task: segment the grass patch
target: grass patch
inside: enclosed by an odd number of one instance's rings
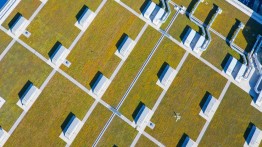
[[[242,58],[237,52],[230,48],[226,42],[216,35],[212,33],[211,34],[212,38],[212,42],[210,44],[208,48],[205,52],[202,53],[201,57],[202,57],[218,68],[222,70],[223,69],[223,65],[227,62],[227,56],[230,55],[231,55],[237,59],[241,61],[243,60]]]
[[[159,106],[157,110],[153,116],[151,120],[155,124],[155,128],[152,131],[150,128],[146,128],[146,131],[165,145],[168,146],[172,146],[177,145],[183,134],[187,134],[194,140],[196,140],[206,121],[199,115],[200,109],[200,103],[207,91],[217,98],[218,98],[220,94],[226,83],[226,79],[224,79],[221,75],[217,73],[213,70],[191,55],[189,55],[174,81]],[[177,123],[174,117],[174,112],[180,113],[182,117]]]
[[[67,116],[71,113],[75,114],[81,121],[93,102],[92,98],[60,74],[55,74],[47,86],[41,94],[38,99],[21,122],[18,127],[9,139],[6,146],[43,146],[49,145],[47,146],[65,146],[66,143],[61,139],[60,140],[59,136],[62,131],[61,126],[64,122]]]
[[[18,13],[23,14],[21,15],[27,19],[29,19],[38,7],[40,6],[41,2],[40,0],[22,0],[18,5],[11,13],[7,18],[2,25],[4,27],[7,29],[9,29],[9,25],[8,25],[15,16]]]
[[[135,129],[125,122],[118,117],[115,117],[106,131],[101,139],[98,144],[98,146],[115,146],[113,145],[120,146],[130,146],[135,138],[136,134],[138,133]]]
[[[72,145],[73,146],[91,146],[95,141],[98,136],[102,130],[104,126],[110,117],[112,113],[107,108],[100,104],[98,104],[90,116],[87,121],[84,125],[80,132],[77,136]]]
[[[108,1],[105,6],[92,23],[85,34],[78,43],[72,51],[67,59],[73,64],[68,68],[64,66],[62,69],[71,75],[83,84],[89,87],[89,84],[95,75],[98,71],[102,72],[105,76],[109,78],[121,60],[121,59],[114,54],[117,49],[116,45],[119,40],[124,33],[130,36],[134,40],[139,33],[145,23],[117,3],[113,1]]]
[[[204,136],[201,142],[200,141],[200,146],[243,146],[245,140],[244,135],[250,122],[251,123],[255,124],[258,128],[262,128],[262,120],[261,113],[252,106],[250,105],[251,101],[251,96],[233,84],[231,84],[222,101]]]
[[[151,147],[158,147],[156,144],[143,135],[142,134],[138,141],[136,145],[136,147],[144,147],[145,145]]]
[[[155,103],[163,90],[163,89],[156,84],[156,83],[158,79],[158,73],[160,69],[163,65],[167,63],[172,67],[175,69],[184,55],[185,51],[167,38],[165,38],[152,58],[142,74],[138,80],[136,84],[129,94],[125,101],[120,110],[126,117],[132,120],[133,119],[132,114],[135,110],[141,101],[142,102],[148,107],[152,109]]]
[[[189,20],[189,18],[185,15],[178,15],[176,19],[172,25],[169,31],[168,32],[171,36],[179,41],[182,41],[183,38],[185,33],[186,33],[186,28],[190,27],[195,30],[199,32],[200,31],[199,27]]]
[[[0,31],[0,43],[1,41],[0,48],[0,55],[2,53],[11,41],[11,38],[6,34],[2,31]]]
[[[33,54],[25,49],[24,47],[16,43],[6,55],[0,63],[0,90],[1,96],[7,101],[0,110],[1,117],[0,118],[0,123],[3,128],[8,131],[22,112],[23,111],[20,107],[16,105],[19,99],[18,95],[21,90],[28,80],[32,82],[36,87],[40,88],[41,85],[45,80],[51,71],[51,68],[41,60]]]
[[[121,68],[119,72],[114,79],[105,93],[103,97],[103,101],[104,100],[109,104],[115,107],[116,107],[122,97],[126,91],[139,70],[149,54],[155,45],[161,34],[159,33],[151,27],[149,26],[144,33],[136,45],[132,52],[127,59],[124,64]]]
[[[26,36],[21,36],[21,39],[24,41],[43,55],[48,58],[48,53],[57,41],[61,42],[64,46],[68,48],[71,44],[80,31],[77,27],[74,26],[75,22],[77,21],[76,16],[80,10],[84,5],[88,6],[91,10],[95,11],[98,6],[102,0],[87,0],[69,1],[65,3],[64,0],[49,0],[44,7],[30,24],[27,29],[32,35],[28,38],[24,37]]]

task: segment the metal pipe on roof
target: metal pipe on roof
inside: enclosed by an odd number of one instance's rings
[[[161,0],[161,1],[163,4],[163,8],[166,12],[167,13],[163,16],[162,20],[163,24],[167,19],[171,13],[171,8],[170,10],[169,1],[171,0]]]

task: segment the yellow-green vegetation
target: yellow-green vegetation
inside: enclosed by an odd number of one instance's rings
[[[151,109],[152,109],[158,98],[163,90],[163,89],[156,84],[157,81],[161,73],[160,69],[162,68],[163,69],[168,64],[175,69],[179,63],[185,51],[177,45],[171,41],[169,39],[165,38],[152,58],[135,85],[129,94],[125,101],[120,110],[126,117],[132,120],[133,120],[133,116],[132,115],[135,110],[139,104],[141,102]]]
[[[141,136],[138,141],[136,145],[136,147],[142,147],[146,146],[151,147],[159,147],[157,145],[146,137],[142,135]]]
[[[210,16],[208,15],[212,15],[215,13],[210,12],[214,5],[216,5],[220,7],[223,11],[221,14],[219,14],[212,26],[212,28],[223,35],[229,39],[230,39],[232,35],[235,30],[235,27],[232,27],[236,24],[237,20],[238,20],[245,24],[245,27],[243,31],[240,32],[235,42],[238,45],[242,48],[247,50],[248,51],[251,49],[256,39],[257,34],[262,33],[262,26],[251,18],[227,2],[219,0],[205,0],[204,2],[200,4],[196,11],[194,15],[198,18],[204,22],[205,21],[210,19],[206,17]]]
[[[212,41],[209,46],[207,50],[206,51],[202,53],[201,57],[202,57],[218,68],[221,69],[223,69],[223,65],[227,62],[228,56],[229,55],[231,55],[237,59],[241,61],[242,59],[240,55],[237,52],[230,48],[226,42],[216,35],[212,33],[211,32],[212,40]]]
[[[108,128],[101,139],[98,144],[98,146],[115,146],[113,145],[120,146],[130,146],[135,138],[136,134],[138,133],[135,128],[134,128],[122,120],[118,117],[116,116],[113,120]]]
[[[172,25],[169,31],[168,32],[171,36],[179,41],[183,41],[182,40],[186,32],[188,27],[189,27],[199,32],[199,27],[189,20],[189,18],[185,15],[178,15],[178,16]]]
[[[177,145],[183,134],[187,134],[194,140],[196,140],[206,121],[206,120],[199,115],[201,109],[200,104],[204,97],[207,92],[211,93],[214,97],[218,98],[226,83],[226,79],[204,64],[199,60],[191,55],[189,55],[186,60],[180,71],[160,104],[157,110],[153,116],[151,120],[155,125],[155,127],[152,131],[150,128],[146,128],[146,132],[147,132],[154,137],[167,146],[172,146]],[[173,112],[180,113],[182,118],[177,123]]]
[[[104,126],[112,114],[110,110],[100,104],[98,104],[84,125],[80,132],[77,136],[72,145],[73,146],[77,146],[77,147],[81,146],[85,147],[90,146],[94,143],[96,139],[102,130]]]
[[[0,43],[1,41],[0,48],[0,55],[2,53],[11,41],[11,38],[2,31],[0,31]]]
[[[27,81],[31,81],[36,87],[40,88],[41,85],[47,77],[51,71],[51,68],[37,57],[19,44],[15,44],[2,60],[0,63],[0,91],[1,97],[3,97],[6,101],[2,108],[0,110],[1,117],[0,118],[0,123],[3,128],[8,131],[22,112],[23,110],[16,104],[19,100],[19,94],[22,89],[27,82]]]
[[[187,7],[190,5],[191,1],[197,1],[195,0],[171,0],[180,6],[184,6]]]
[[[139,33],[142,28],[144,24],[141,20],[114,1],[108,1],[104,8],[100,12],[93,22],[84,35],[70,54],[67,59],[73,64],[68,68],[64,66],[62,69],[68,73],[82,83],[88,87],[90,87],[89,83],[90,83],[95,75],[98,71],[102,72],[105,76],[109,78],[121,60],[121,59],[114,54],[117,49],[116,45],[124,33],[126,34],[134,40]]]
[[[22,0],[18,5],[7,18],[5,21],[2,25],[4,27],[8,29],[9,29],[9,26],[8,25],[15,16],[15,15],[19,13],[24,17],[27,19],[29,19],[36,9],[40,6],[41,2],[40,0]]]
[[[250,123],[252,123],[261,129],[262,127],[262,121],[261,112],[260,112],[252,106],[250,104],[252,100],[250,95],[245,92],[233,84],[231,84],[224,97],[219,107],[208,128],[201,142],[200,141],[200,146],[238,146],[243,146],[245,140],[245,136],[249,135],[247,130]]]
[[[161,34],[159,33],[151,27],[149,26],[144,33],[127,59],[116,76],[107,90],[104,95],[103,98],[107,103],[115,107],[116,107],[119,102],[131,83],[135,77],[140,68],[141,68],[147,57],[155,45],[159,38]]]
[[[120,0],[127,5],[138,13],[142,13],[143,10],[146,5],[148,0],[134,0],[136,1],[132,0]],[[157,4],[160,4],[160,0],[150,0],[153,2]]]
[[[87,112],[94,100],[88,95],[68,80],[58,73],[54,75],[54,76],[45,88],[41,94],[38,99],[21,122],[16,130],[9,139],[6,146],[22,146],[26,147],[31,146],[65,146],[66,143],[61,139],[59,137],[62,131],[63,124],[70,113],[75,114],[81,121],[86,113]]]
[[[77,20],[77,15],[81,9],[84,5],[88,6],[91,10],[95,11],[98,6],[102,0],[87,0],[69,1],[65,2],[64,0],[49,0],[44,7],[30,24],[27,29],[32,35],[28,38],[22,35],[21,39],[27,43],[39,52],[46,57],[49,57],[48,54],[51,49],[57,41],[61,42],[67,49],[69,47],[80,31],[74,24]]]

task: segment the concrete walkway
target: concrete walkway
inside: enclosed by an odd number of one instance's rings
[[[142,134],[140,133],[138,133],[130,146],[131,147],[135,147],[135,146],[137,143]]]
[[[1,61],[11,48],[15,43],[16,41],[14,38],[8,45],[2,53],[1,53],[0,57],[0,61]]]
[[[145,132],[143,132],[143,135],[153,142],[160,147],[165,147],[165,145],[164,145],[153,137]]]
[[[209,125],[212,120],[210,121],[206,121],[206,122],[199,135],[196,141],[197,144],[199,144],[203,137]],[[220,104],[219,102],[219,106],[222,101],[224,97],[224,96],[228,89],[231,83],[229,80],[228,80],[225,86],[220,95],[218,101],[219,99]]]
[[[9,131],[8,134],[11,136],[14,131],[20,123],[27,113],[29,111],[23,111],[22,113],[13,125]],[[45,87],[46,87],[48,83],[54,75],[56,72],[56,70],[53,70],[49,75],[45,81],[43,83],[40,88],[41,91],[43,91]]]

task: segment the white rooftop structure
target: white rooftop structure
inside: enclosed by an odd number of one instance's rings
[[[144,7],[144,11],[142,12],[144,17],[149,20],[153,22],[155,25],[159,26],[161,24],[162,20],[166,13],[164,9],[162,8],[161,8],[153,2],[152,1],[148,1],[148,2],[145,8]]]
[[[115,54],[121,58],[123,60],[124,60],[128,57],[132,50],[134,46],[134,42],[129,36],[125,36],[125,37],[119,46]]]
[[[6,142],[10,135],[1,127],[0,128],[0,146],[4,146],[5,142]]]
[[[31,83],[27,88],[23,95],[22,95],[20,99],[21,99],[22,106],[23,105],[28,105],[29,102],[33,99],[34,99],[38,92],[38,88],[36,87]]]
[[[2,141],[5,135],[5,134],[4,130],[0,127],[0,143]]]
[[[197,147],[196,141],[195,143],[191,138],[190,138],[187,136],[182,145],[182,147]]]
[[[260,107],[262,107],[262,93],[261,91],[257,98],[255,104],[259,106]]]
[[[177,72],[175,72],[177,71],[170,66],[168,65],[167,64],[160,76],[157,82],[157,86],[158,85],[165,90],[167,90],[171,84],[175,77]]]
[[[67,144],[68,145],[70,146],[73,141],[83,126],[83,122],[76,117],[77,116],[73,115],[68,122],[59,137],[64,140]]]
[[[154,10],[156,6],[156,4],[154,2],[150,1],[149,0],[143,12],[143,16],[148,19],[150,19],[150,16],[151,14]]]
[[[0,98],[0,108],[3,106],[6,101],[1,97]]]
[[[153,20],[153,22],[155,25],[159,25],[160,24],[165,13],[165,10],[161,8],[160,8],[155,16]],[[158,6],[157,5],[157,7],[158,7]]]
[[[235,78],[235,79],[237,82],[241,82],[241,81],[243,78],[243,76],[247,68],[247,66],[243,64],[241,64],[241,66]]]
[[[85,31],[94,19],[95,17],[95,13],[87,7],[85,7],[83,11],[83,12],[78,19],[78,20],[75,24],[75,26],[79,28],[79,29],[84,31],[84,29]]]
[[[66,138],[67,137],[68,139],[72,139],[71,138],[77,129],[80,125],[80,121],[81,122],[77,117],[73,115],[63,131]]]
[[[60,44],[56,49],[53,54],[52,54],[50,58],[51,58],[52,63],[53,63],[57,66],[59,66],[64,62],[66,61],[66,57],[68,56],[69,52],[69,50],[65,48],[65,47]]]
[[[253,125],[248,136],[244,145],[246,147],[259,147],[260,144],[262,139],[262,131],[254,125]]]
[[[99,96],[105,92],[106,88],[107,88],[109,83],[109,79],[107,78],[102,74],[101,73],[92,87],[92,90],[95,95]]]
[[[211,95],[209,95],[206,100],[199,114],[201,116],[207,120],[207,121],[211,121],[211,120],[215,113],[219,105],[219,101]]]
[[[152,114],[151,110],[147,107],[144,105],[142,105],[134,120],[137,126],[137,129],[140,131],[145,129],[145,128],[148,124],[149,122],[150,124],[150,120],[149,119],[151,118]]]
[[[21,35],[25,30],[27,25],[27,21],[23,16],[19,16],[12,26],[11,27],[10,29],[13,34],[17,36]]]
[[[226,74],[230,76],[232,76],[232,73],[238,61],[236,61],[238,60],[233,57],[231,55],[226,65]]]
[[[183,41],[182,41],[184,45],[188,47],[197,53],[199,53],[199,52],[203,46],[205,42],[205,40],[206,40],[204,36],[201,35],[191,28],[189,28],[186,33],[184,38]]]

